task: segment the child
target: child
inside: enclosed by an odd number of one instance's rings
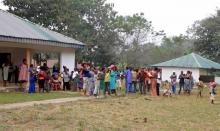
[[[117,84],[117,91],[119,92],[119,96],[120,95],[122,87],[122,83],[120,75],[120,74],[119,70],[117,73],[117,77],[116,84],[117,82],[116,86]]]
[[[163,86],[164,87],[163,96],[169,96],[167,97],[171,96],[171,87],[170,83],[166,80]]]
[[[110,70],[108,69],[106,69],[105,74],[104,83],[105,81],[104,95],[107,95],[105,94],[110,95],[109,87],[110,85]]]
[[[202,97],[202,93],[204,86],[205,88],[205,83],[204,85],[203,80],[202,82],[200,78],[199,77],[199,82],[197,84],[198,92],[197,97]]]
[[[213,81],[209,83],[210,95],[211,104],[215,104],[214,103],[216,92],[216,86],[217,84]]]
[[[95,86],[94,93],[93,91],[94,96],[98,98],[99,97],[100,85],[101,75],[99,70],[95,70],[94,73],[94,80]]]

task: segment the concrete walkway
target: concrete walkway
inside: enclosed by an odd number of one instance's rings
[[[19,103],[6,104],[0,105],[0,109],[14,109],[19,108],[28,107],[38,104],[36,105],[43,104],[56,104],[70,102],[82,100],[86,100],[93,99],[92,97],[75,97],[71,98],[66,98],[54,99],[46,100],[38,101],[34,101]]]

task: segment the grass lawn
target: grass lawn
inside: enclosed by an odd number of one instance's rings
[[[27,93],[0,93],[0,104],[16,103],[20,102],[35,101],[51,99],[62,98],[78,96],[80,95],[79,93],[69,92],[52,92],[48,93],[36,93],[32,95],[31,95]]]
[[[79,101],[56,105],[38,105],[31,107],[13,110],[0,110],[0,130],[56,130],[97,131],[157,131],[161,130],[166,131],[190,131],[188,130],[197,131],[215,131],[220,130],[220,97],[216,96],[216,104],[212,105],[209,102],[208,91],[206,90],[203,98],[197,98],[194,91],[194,94],[190,96],[174,96],[170,98],[160,97],[156,98],[152,98],[148,96],[140,96],[137,94],[133,94],[127,97],[110,97],[103,99],[93,99],[86,101]]]

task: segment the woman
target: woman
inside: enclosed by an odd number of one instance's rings
[[[69,71],[67,67],[64,67],[63,78],[63,91],[70,90],[70,85],[69,84],[70,80],[70,76]]]
[[[157,70],[158,70],[156,67],[155,69],[151,71],[151,75],[150,80],[151,80],[150,87],[150,92],[151,96],[154,96],[152,97],[157,96],[157,92],[156,88],[157,84]]]
[[[23,62],[20,66],[19,77],[20,87],[23,88],[25,87],[23,87],[24,83],[26,83],[28,79],[28,71],[27,60],[25,59],[23,59]]]
[[[6,63],[2,65],[3,69],[3,86],[6,87],[7,85],[8,78],[9,74],[9,65]]]
[[[114,66],[111,67],[110,80],[110,92],[113,94],[117,95],[116,88],[116,76],[117,78],[116,67]]]
[[[89,81],[91,77],[89,67],[89,65],[85,63],[81,66],[83,66],[82,74],[83,78],[83,95],[85,96],[89,95],[87,94],[90,86],[90,81]]]
[[[30,77],[29,78],[29,93],[31,94],[35,93],[35,83],[36,79],[35,74],[33,68],[33,64],[31,64],[29,70]]]

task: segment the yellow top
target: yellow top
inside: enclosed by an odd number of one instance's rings
[[[132,81],[137,81],[137,72],[136,71],[132,71]]]
[[[108,72],[109,73],[105,73],[105,77],[104,81],[106,82],[110,82],[110,73]]]

